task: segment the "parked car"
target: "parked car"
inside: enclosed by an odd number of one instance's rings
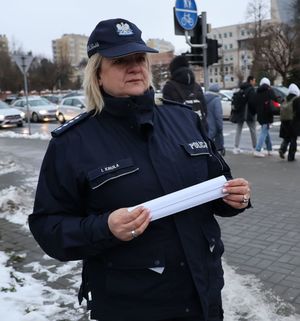
[[[47,121],[56,120],[56,113],[57,107],[46,99],[39,96],[29,96],[28,98],[29,112],[29,116],[32,121],[32,122]],[[12,106],[24,112],[26,118],[28,117],[27,113],[27,109],[26,98],[24,97],[20,99],[18,99],[12,103]]]
[[[64,122],[69,120],[86,111],[86,107],[85,100],[84,96],[70,96],[72,97],[63,98],[59,105],[56,113],[56,117],[59,122],[63,124]]]
[[[288,88],[283,86],[271,86],[276,96],[277,97],[279,98],[279,102],[282,103],[287,95],[288,95]]]
[[[22,127],[23,125],[23,119],[24,115],[17,109],[13,108],[9,105],[6,103],[2,101],[0,101],[0,127],[2,128],[11,126],[15,126]]]
[[[233,92],[232,90],[221,90],[220,89],[219,94],[221,98],[221,101],[223,113],[223,119],[229,119],[231,111],[231,107]]]
[[[63,96],[61,95],[42,95],[42,98],[44,98],[51,102],[52,103],[58,105],[60,102]]]
[[[61,98],[65,98],[77,96],[81,96],[85,93],[81,90],[77,91],[73,91],[68,93],[62,96],[64,97]]]

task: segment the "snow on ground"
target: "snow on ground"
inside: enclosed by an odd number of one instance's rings
[[[0,132],[0,137],[17,138],[35,139],[48,140],[51,138],[51,135],[47,134],[42,134],[38,133],[30,134],[32,135],[16,133],[12,131],[3,131],[5,132]]]
[[[32,273],[19,272],[14,269],[11,262],[16,255],[21,259],[27,254],[5,253],[0,251],[0,314],[2,320],[17,321],[61,321],[65,320],[72,321],[79,321],[84,314],[85,307],[79,307],[77,300],[77,293],[80,283],[80,262],[68,262],[61,265],[43,265],[39,262],[32,262],[25,267],[32,269]],[[240,275],[224,261],[225,285],[223,292],[223,296],[225,315],[224,321],[300,321],[300,315],[293,315],[293,307],[283,302],[271,293],[263,290],[263,285],[253,275]],[[27,219],[32,209],[33,200],[32,193],[37,181],[37,172],[34,177],[25,180],[21,187],[13,186],[0,190],[0,217],[19,225],[28,230]],[[17,171],[18,167],[12,162],[0,162],[0,176],[11,171]],[[65,289],[50,288],[49,284],[58,280],[60,278],[68,278],[70,286]],[[34,278],[32,274],[43,274],[45,281]],[[45,254],[42,259],[51,260]],[[24,135],[15,136],[15,134],[10,137],[24,137]],[[38,134],[36,138],[44,139]]]
[[[76,300],[76,289],[72,288],[68,288],[65,290],[56,290],[44,284],[45,282],[33,278],[30,273],[20,273],[14,270],[9,264],[9,255],[0,251],[0,278],[1,282],[0,291],[0,314],[2,320],[17,321],[56,321],[63,320],[74,321],[78,320],[83,313],[83,309],[78,307]]]
[[[0,175],[7,174],[7,173],[16,172],[18,169],[19,171],[19,166],[15,164],[16,163],[12,160],[8,158],[5,158],[0,160]]]

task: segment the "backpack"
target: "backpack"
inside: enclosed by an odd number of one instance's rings
[[[240,90],[234,93],[232,97],[232,109],[234,112],[238,112],[242,110],[243,110],[247,103],[247,98],[245,90],[241,89]]]
[[[199,93],[198,94],[199,89],[197,87],[196,83],[194,84],[193,91],[192,91],[188,93],[184,92],[184,91],[179,84],[172,80],[169,80],[169,84],[170,82],[176,89],[180,96],[182,100],[182,103],[186,105],[191,107],[193,111],[195,111],[199,116],[201,120],[205,120],[207,116],[207,111],[203,107],[198,97],[197,97]]]
[[[283,121],[293,120],[294,116],[293,109],[293,103],[296,97],[298,96],[296,96],[291,99],[292,100],[287,101],[286,98],[282,104],[281,103],[280,112],[280,120]]]

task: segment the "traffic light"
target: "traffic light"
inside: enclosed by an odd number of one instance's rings
[[[203,48],[199,47],[191,47],[191,52],[190,54],[186,54],[190,63],[189,64],[202,66],[203,64]],[[191,36],[190,41],[193,44],[201,44],[202,42],[202,21],[200,16],[199,15],[197,23],[194,29],[193,30],[193,36]]]
[[[207,66],[209,66],[215,63],[217,63],[220,58],[221,58],[218,54],[218,47],[219,49],[222,45],[217,43],[219,42],[215,39],[206,38],[207,46]]]

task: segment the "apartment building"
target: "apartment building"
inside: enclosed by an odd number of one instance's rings
[[[293,5],[295,0],[271,0],[271,19],[273,20],[282,22],[288,24],[292,24],[294,15],[293,10],[294,12]]]
[[[8,52],[9,50],[8,45],[8,41],[6,35],[1,35],[0,33],[0,51],[5,52],[9,53]]]
[[[223,88],[233,88],[238,86],[241,81],[246,80],[250,73],[252,64],[253,57],[251,49],[249,49],[249,41],[253,36],[251,33],[253,29],[253,23],[246,23],[244,24],[234,25],[216,28],[213,28],[208,36],[210,38],[217,39],[222,46],[219,50],[221,58],[218,63],[213,65],[208,68],[209,79],[209,83],[218,83]],[[293,14],[293,4],[294,0],[271,0],[271,20],[265,20],[265,24],[270,21],[275,22],[291,23]]]
[[[253,57],[248,45],[249,40],[252,36],[251,31],[253,29],[251,23],[247,23],[243,24],[215,28],[214,27],[208,35],[209,38],[215,39],[223,46],[218,50],[221,57],[218,63],[208,67],[209,83],[218,83],[223,88],[232,88],[238,86],[239,82],[248,77],[250,73]]]
[[[59,63],[65,60],[69,61],[73,67],[77,67],[83,59],[87,59],[86,47],[87,45],[88,37],[84,35],[72,34],[64,34],[61,38],[52,40],[52,46],[53,56],[54,62]]]

